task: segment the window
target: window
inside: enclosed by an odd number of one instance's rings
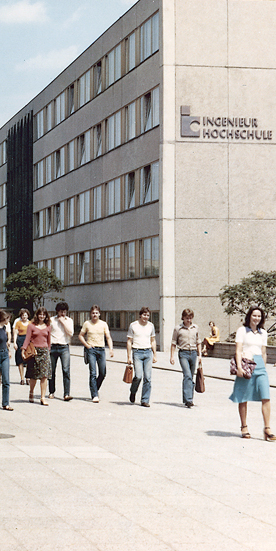
[[[55,178],[58,178],[65,174],[65,149],[64,147],[55,152]]]
[[[93,262],[93,280],[96,282],[101,281],[102,277],[101,276],[101,249],[96,249],[95,251],[94,249]]]
[[[120,145],[121,145],[121,113],[120,111],[118,112],[107,119],[107,137],[108,141],[107,146],[107,150],[109,151]]]
[[[67,200],[67,228],[71,228],[74,227],[74,197],[71,198]]]
[[[36,135],[37,139],[38,139],[43,136],[44,132],[43,115],[43,110],[42,110],[36,114]]]
[[[83,106],[83,105],[89,101],[90,101],[90,71],[87,71],[79,80],[79,107]]]
[[[159,49],[159,13],[157,12],[156,14],[144,23],[141,27],[140,32],[141,30],[140,39],[140,58],[141,62],[143,61]]]
[[[45,165],[46,179],[46,183],[50,183],[52,180],[52,156],[50,155],[45,158]]]
[[[102,90],[102,65],[100,60],[94,67],[94,94],[95,96],[99,94]]]
[[[145,95],[141,99],[141,133],[145,132],[158,125],[159,123],[159,86],[153,90]]]
[[[56,276],[63,282],[64,282],[64,271],[65,273],[64,266],[64,257],[58,257],[54,259],[54,271]]]
[[[68,116],[70,116],[74,111],[74,82],[73,84],[69,86],[68,91]]]
[[[78,253],[77,256],[77,271],[78,283],[90,283],[90,252],[88,251],[86,252]]]
[[[115,48],[107,55],[108,79],[108,86],[115,82],[117,80],[121,77],[121,46],[120,44]]]
[[[34,214],[34,238],[36,239],[43,236],[43,211],[39,211]]]
[[[82,224],[90,221],[90,191],[86,191],[86,192],[80,194],[79,197],[79,224]]]
[[[55,100],[55,123],[56,125],[63,121],[65,118],[65,92],[62,92]]]
[[[94,203],[93,216],[94,220],[96,220],[102,217],[102,186],[98,186],[94,188]]]
[[[6,147],[6,141],[5,141],[0,144],[0,166],[1,166],[7,162]]]
[[[61,203],[57,203],[54,207],[54,231],[56,232],[64,230],[64,202],[59,202]]]
[[[127,72],[131,70],[135,67],[136,63],[135,62],[135,32],[134,32],[127,38],[126,45],[126,54],[127,58],[126,69]]]
[[[105,280],[111,280],[120,279],[121,275],[120,270],[120,245],[114,245],[116,246],[106,247],[105,250]]]
[[[127,141],[132,139],[135,138],[136,134],[136,104],[137,103],[133,102],[126,107],[126,139]]]
[[[125,176],[125,210],[135,207],[135,174],[136,173],[132,172]]]
[[[46,106],[46,131],[50,131],[52,128],[52,102]]]
[[[158,199],[159,195],[159,161],[150,165],[146,166],[141,169],[140,178],[140,204],[144,204]]]
[[[142,249],[142,257],[140,261],[141,262],[140,269],[140,275],[146,277],[159,275],[159,241],[158,237],[149,238],[145,239],[139,244]]]
[[[125,244],[125,276],[127,279],[136,277],[135,276],[135,243],[134,241]]]
[[[73,140],[69,142],[67,147],[68,161],[68,171],[74,170],[75,166],[74,147],[74,140]]]
[[[4,183],[4,184],[0,186],[0,208],[4,207],[6,204],[6,183]]]
[[[74,255],[69,255],[68,258],[68,284],[70,285],[74,284],[75,280],[74,273]]]
[[[79,136],[78,141],[78,166],[80,166],[90,161],[90,131],[89,131]]]
[[[106,215],[109,215],[114,214],[120,212],[120,189],[121,185],[120,178],[116,178],[116,179],[111,181],[106,184]]]
[[[94,157],[96,158],[102,154],[102,137],[101,124],[99,124],[94,127]]]
[[[34,174],[35,176],[34,188],[37,189],[43,186],[43,160],[41,161],[39,161],[35,166]]]

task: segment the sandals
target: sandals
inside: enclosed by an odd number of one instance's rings
[[[8,406],[3,406],[3,410],[11,411],[15,411],[14,410],[11,406],[7,405]]]
[[[265,427],[264,430],[264,437],[265,441],[274,441],[276,440],[276,436],[275,435],[271,433],[267,433],[266,429],[270,429],[270,427]]]
[[[242,438],[249,439],[251,438],[251,436],[249,432],[245,432],[243,433],[242,431],[241,436]],[[241,426],[241,430],[246,429],[247,427],[247,425],[243,426]]]
[[[50,405],[45,401],[44,397],[43,399],[40,400],[41,405],[46,406]]]

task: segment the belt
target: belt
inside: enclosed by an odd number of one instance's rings
[[[53,343],[51,346],[51,347],[58,346],[68,346],[68,344]]]
[[[138,350],[136,351],[141,350],[146,351],[147,350],[151,350],[151,347],[147,348],[133,348],[133,350]]]

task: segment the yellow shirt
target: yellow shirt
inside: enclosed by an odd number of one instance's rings
[[[109,334],[109,329],[107,323],[99,319],[95,324],[88,320],[83,324],[81,331],[86,337],[87,344],[93,347],[105,347],[105,341],[104,336],[109,337],[110,333]]]

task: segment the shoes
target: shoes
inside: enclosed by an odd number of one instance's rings
[[[64,397],[64,401],[69,401],[73,399],[73,397],[69,395],[67,395]]]
[[[243,433],[242,431],[241,436],[242,438],[249,439],[251,438],[251,436],[249,432],[245,432]],[[243,426],[241,426],[241,430],[243,429],[247,429],[247,425]],[[276,440],[276,437],[275,438]]]
[[[141,406],[146,407],[150,407],[150,404],[145,402],[141,402]]]
[[[49,394],[48,398],[50,399],[54,399],[55,398],[54,394]]]
[[[7,405],[8,406],[3,406],[3,410],[12,411],[13,411],[13,408],[11,406]]]
[[[266,429],[270,429],[270,427],[265,427],[264,430],[264,439],[267,441],[276,441],[276,436],[273,434],[269,432],[268,434]]]
[[[41,405],[46,406],[50,405],[45,401],[44,397],[43,399],[40,400]]]
[[[95,396],[92,400],[93,403],[99,403],[99,397],[97,396]]]
[[[129,399],[131,403],[134,403],[135,401],[135,394],[134,394],[130,392],[130,396]]]
[[[30,379],[26,379],[26,385],[29,385],[30,383]]]
[[[20,385],[24,385],[25,383],[23,378],[20,382]]]
[[[34,403],[34,396],[32,392],[29,392],[29,401],[30,403]]]
[[[192,402],[186,402],[185,405],[187,408],[190,408],[194,406],[194,403]]]

